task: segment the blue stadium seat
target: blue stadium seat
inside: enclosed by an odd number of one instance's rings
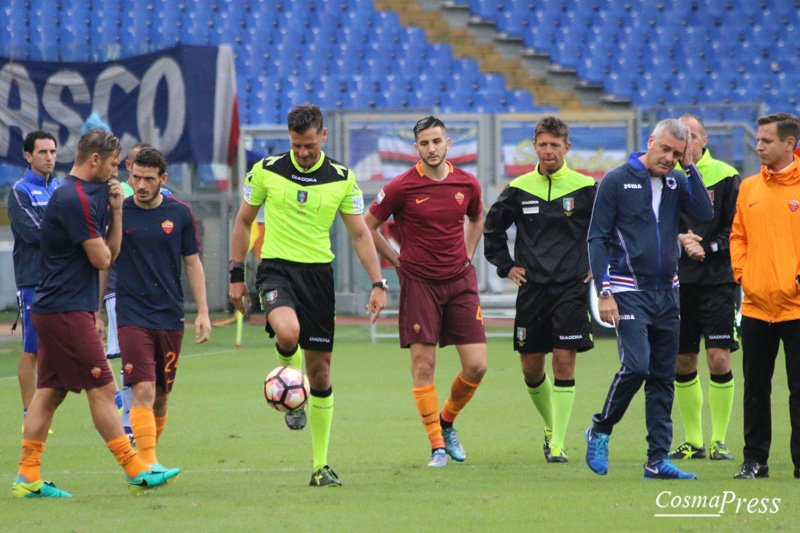
[[[526,113],[533,112],[535,106],[533,97],[531,93],[527,91],[508,91],[506,98],[508,111],[512,113]]]
[[[506,90],[505,79],[501,74],[489,73],[482,76],[480,80],[480,88],[489,92],[497,94],[504,94]]]

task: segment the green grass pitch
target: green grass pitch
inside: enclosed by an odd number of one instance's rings
[[[773,452],[770,460],[771,480],[734,481],[743,451],[741,352],[732,357],[737,393],[727,442],[738,460],[731,462],[692,461],[678,464],[698,474],[699,481],[642,481],[646,449],[642,390],[610,439],[610,473],[604,477],[593,475],[584,464],[584,432],[593,413],[600,409],[618,363],[614,340],[601,338],[592,352],[579,355],[575,406],[566,442],[569,464],[546,464],[542,452],[542,423],[525,390],[518,361],[508,338],[489,340],[489,370],[479,391],[455,422],[469,459],[442,469],[428,469],[429,445],[412,400],[408,352],[400,350],[395,339],[370,344],[366,327],[338,327],[332,370],[336,409],[328,461],[344,482],[342,490],[309,488],[311,465],[310,431],[289,432],[280,413],[268,407],[261,391],[265,374],[277,365],[271,343],[261,327],[245,324],[241,351],[236,351],[234,324],[213,329],[211,342],[197,347],[187,331],[166,429],[159,447],[159,459],[168,466],[179,466],[184,470],[179,482],[149,495],[134,498],[124,487],[123,474],[92,425],[84,396],[70,395],[57,413],[42,465],[43,476],[76,496],[70,500],[13,500],[9,491],[19,461],[21,413],[16,373],[20,343],[0,344],[0,531],[262,531],[290,528],[307,531],[526,531],[543,528],[553,531],[756,530],[778,529],[795,530],[800,516],[800,480],[793,479],[789,447],[788,397],[783,355],[779,357],[773,388]],[[459,366],[454,348],[439,350],[436,383],[442,404]],[[717,517],[660,517],[656,514],[717,514],[720,508],[672,508],[669,502],[736,498]],[[675,406],[675,445],[683,439],[683,429]],[[706,439],[710,439],[710,415],[706,405],[703,415]],[[708,370],[703,363],[700,370],[707,394]]]

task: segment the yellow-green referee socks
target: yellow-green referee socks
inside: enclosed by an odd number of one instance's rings
[[[333,412],[333,400],[332,387],[327,390],[322,392],[311,388],[311,393],[308,401],[309,405],[309,410],[308,415],[312,438],[312,448],[314,465],[313,470],[316,471],[327,465],[327,455],[329,443]]]
[[[546,373],[540,382],[532,385],[526,381],[527,388],[534,405],[541,416],[544,422],[546,429],[553,429],[553,407],[552,403],[553,389],[550,381]]]
[[[686,441],[696,447],[703,447],[704,443],[702,432],[702,414],[703,396],[699,377],[696,370],[693,373],[676,375],[675,382],[675,395],[677,399],[685,430]]]
[[[711,373],[710,378],[708,397],[712,423],[712,442],[720,441],[724,443],[731,415],[734,397],[734,380],[731,370],[725,374],[717,375]]]
[[[303,354],[302,350],[298,349],[298,345],[295,345],[293,349],[288,351],[281,349],[277,342],[275,346],[276,351],[276,355],[280,365],[283,366],[292,366],[298,369],[302,372],[304,372],[303,363]]]
[[[564,449],[564,441],[571,414],[574,401],[575,391],[575,380],[564,380],[554,379],[554,385],[552,389],[552,401],[553,419],[551,447],[557,446]]]

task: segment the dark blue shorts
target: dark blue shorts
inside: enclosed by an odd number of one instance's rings
[[[36,331],[31,320],[31,306],[35,292],[35,286],[30,286],[26,287],[20,287],[17,292],[17,302],[20,313],[23,341],[23,351],[28,353],[37,354],[38,350],[38,339]]]

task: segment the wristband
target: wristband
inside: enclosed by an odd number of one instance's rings
[[[245,275],[243,267],[236,266],[231,268],[229,272],[229,277],[230,283],[239,283],[245,281]]]

